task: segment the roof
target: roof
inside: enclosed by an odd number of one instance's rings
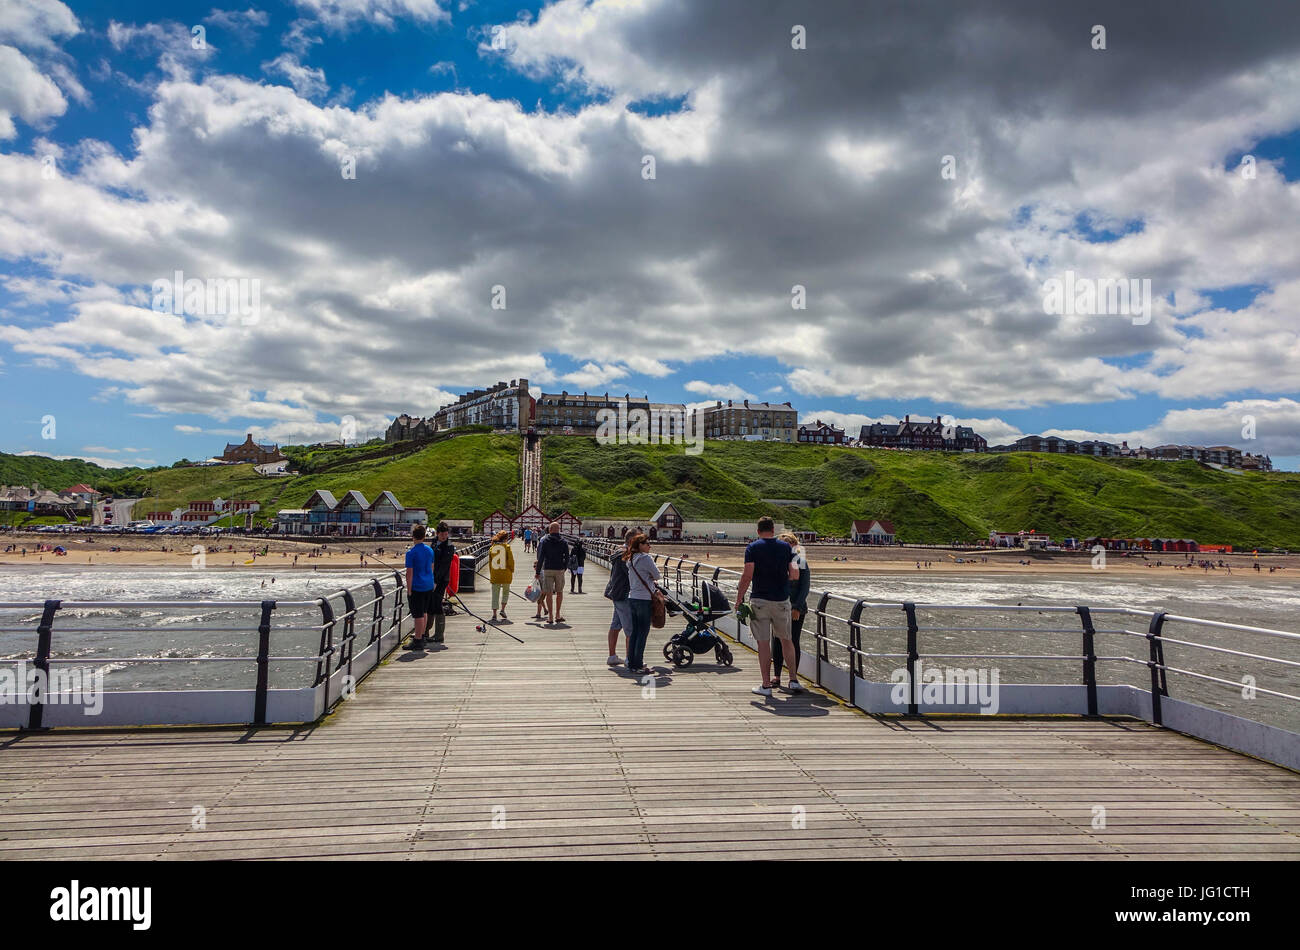
[[[893,523],[885,520],[870,519],[872,520],[855,520],[852,524],[853,531],[859,533],[868,533],[874,525],[879,525],[884,532],[888,534],[896,534]]]
[[[351,501],[356,503],[363,509],[369,509],[371,506],[369,501],[357,490],[348,490],[339,503],[346,504]]]
[[[381,492],[369,506],[372,510],[380,505],[381,502],[387,500],[396,510],[406,510],[390,491],[385,490]]]
[[[66,493],[91,494],[102,494],[84,483],[79,483],[65,490]]]
[[[650,520],[653,521],[657,521],[671,508],[680,518],[680,513],[671,502],[665,502],[660,507],[652,516]]]
[[[315,507],[315,503],[318,498],[324,504],[326,508],[332,510],[338,506],[338,502],[330,491],[321,489],[315,491],[306,503],[308,507]]]
[[[442,522],[451,527],[463,527],[468,526],[472,529],[474,523],[472,519],[442,519]]]

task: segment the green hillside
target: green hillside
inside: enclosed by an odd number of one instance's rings
[[[0,475],[11,484],[22,483],[30,470],[46,473],[40,482],[60,489],[82,480],[103,491],[143,497],[132,514],[141,519],[148,511],[182,508],[191,500],[226,499],[255,500],[263,505],[257,521],[271,520],[275,510],[302,506],[316,489],[326,489],[338,496],[350,489],[357,489],[371,501],[380,491],[390,490],[404,506],[428,508],[431,521],[442,517],[483,519],[498,508],[513,512],[519,495],[519,436],[472,433],[423,446],[407,443],[393,447],[371,445],[313,453],[298,453],[316,472],[280,478],[257,475],[252,465],[139,469],[102,469],[85,463],[40,459],[44,467],[28,467],[36,457],[0,455]],[[286,453],[296,460],[295,450],[287,448]]]
[[[1040,454],[962,454],[849,449],[810,445],[708,441],[701,455],[687,456],[679,446],[599,446],[593,438],[554,436],[543,439],[543,499],[547,511],[567,509],[580,516],[644,519],[669,500],[690,520],[753,520],[768,512],[791,526],[843,537],[854,519],[886,518],[894,522],[902,541],[942,543],[986,538],[990,530],[1036,529],[1058,538],[1096,535],[1182,537],[1237,546],[1300,549],[1300,473],[1224,473],[1189,462],[1114,460]],[[264,509],[257,520],[266,521],[280,508],[300,507],[318,487],[340,494],[355,487],[370,499],[387,488],[405,505],[428,507],[430,518],[484,518],[498,507],[513,515],[519,494],[519,436],[465,431],[429,445],[375,443],[343,449],[285,449],[306,473],[286,478],[259,477],[250,465],[141,469],[103,469],[85,462],[0,454],[0,482],[63,488],[82,480],[103,491],[141,496],[135,516],[216,497],[257,500]],[[813,507],[774,506],[762,498],[812,500]]]
[[[579,516],[646,518],[664,501],[672,501],[688,520],[750,520],[769,513],[791,526],[846,536],[854,519],[883,518],[893,521],[902,541],[942,543],[986,538],[990,530],[1033,529],[1056,537],[1117,536],[1177,537],[1244,547],[1300,548],[1300,474],[1220,472],[1195,463],[1106,459],[1031,453],[971,454],[869,450],[793,444],[708,441],[700,455],[686,456],[680,446],[600,446],[593,438],[554,437],[544,440],[543,495],[547,509],[569,509]],[[776,506],[762,502],[761,498],[813,500],[813,507]]]
[[[143,470],[137,468],[125,469],[104,468],[96,464],[77,459],[65,460],[36,455],[19,455],[0,453],[0,485],[20,485],[60,491],[79,483],[85,483],[97,488],[106,485],[127,474],[137,474]]]

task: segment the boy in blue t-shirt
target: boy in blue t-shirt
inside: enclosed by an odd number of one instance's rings
[[[412,650],[422,649],[424,645],[424,635],[427,624],[427,614],[432,610],[435,585],[434,574],[434,554],[427,544],[423,543],[426,530],[424,525],[418,524],[412,527],[412,545],[405,556],[406,576],[406,586],[410,611],[414,621],[414,636],[405,649]]]

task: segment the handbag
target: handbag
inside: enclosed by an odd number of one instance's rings
[[[666,601],[661,591],[647,583],[635,566],[635,556],[627,562],[642,583],[651,593],[650,601],[651,607],[651,627],[655,629],[664,628],[666,621]]]

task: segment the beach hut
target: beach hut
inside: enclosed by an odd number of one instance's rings
[[[527,528],[535,532],[545,533],[550,521],[537,505],[528,505],[511,523],[511,527],[517,536],[522,536],[523,531]]]
[[[554,519],[558,524],[560,533],[569,536],[577,536],[580,532],[582,521],[567,511],[561,514]]]
[[[895,529],[893,524],[886,520],[855,520],[852,524],[852,543],[859,544],[892,545],[895,541]]]
[[[511,530],[511,521],[499,508],[484,520],[483,525],[484,533],[491,536],[502,530]]]

